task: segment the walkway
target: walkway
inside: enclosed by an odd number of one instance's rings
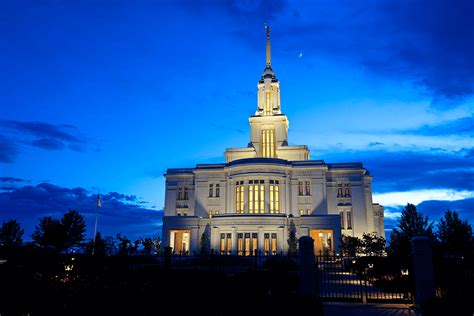
[[[346,316],[374,316],[378,315],[387,316],[415,316],[416,314],[414,310],[410,308],[410,306],[403,304],[367,304],[351,303],[329,302],[323,303],[324,316],[337,316],[341,315]]]

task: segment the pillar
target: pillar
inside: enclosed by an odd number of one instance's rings
[[[300,291],[302,296],[308,298],[313,299],[317,298],[317,291],[318,287],[316,283],[317,282],[316,277],[315,268],[314,240],[308,236],[304,236],[299,239],[299,244],[300,266]]]
[[[421,236],[412,238],[413,269],[415,284],[415,302],[417,306],[422,308],[425,304],[435,299],[435,292],[434,273],[432,257],[432,251],[431,242],[428,237]]]

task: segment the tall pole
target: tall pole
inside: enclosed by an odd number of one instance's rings
[[[96,215],[95,219],[94,232],[94,245],[96,241],[97,230],[98,220],[99,207],[97,204],[96,209]]]
[[[97,231],[98,221],[99,208],[101,207],[100,194],[99,192],[97,196],[96,207],[96,213],[94,229],[94,239],[93,237],[94,246],[92,250],[92,255],[94,255],[95,254],[96,242]]]

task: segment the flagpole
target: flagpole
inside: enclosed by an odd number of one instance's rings
[[[96,240],[97,232],[98,220],[99,208],[101,207],[100,194],[99,192],[97,196],[96,207],[96,213],[94,229],[94,239],[93,237],[94,246],[92,250],[92,255],[94,255],[96,246]]]

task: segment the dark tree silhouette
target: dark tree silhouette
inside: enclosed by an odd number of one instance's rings
[[[86,246],[86,250],[88,254],[93,254],[97,256],[105,256],[106,254],[106,243],[105,239],[103,239],[100,232],[97,232],[96,235],[95,242],[94,240],[90,240],[85,246]]]
[[[38,226],[37,225],[32,236],[33,241],[41,247],[53,248],[59,251],[67,250],[70,247],[78,245],[83,241],[86,227],[83,216],[73,209],[64,214],[61,220],[54,219],[50,216],[40,218],[40,222]]]
[[[49,248],[53,248],[59,251],[66,249],[66,233],[63,226],[59,220],[55,219],[50,216],[39,218],[39,225],[35,229],[32,235],[32,238],[35,243],[42,247]]]
[[[354,257],[362,253],[362,247],[363,243],[361,239],[357,237],[341,235],[341,244],[342,252],[344,256],[349,256]]]
[[[150,255],[152,251],[154,246],[153,239],[148,237],[146,238],[141,238],[141,243],[143,247],[143,253],[147,255]]]
[[[132,247],[131,240],[129,239],[125,236],[119,233],[116,235],[116,239],[118,244],[118,254],[121,255],[129,255]]]
[[[86,228],[84,217],[75,210],[70,210],[64,214],[61,220],[61,224],[62,224],[66,235],[65,244],[66,249],[70,247],[79,245],[84,239]]]
[[[402,212],[401,217],[398,223],[398,227],[394,228],[390,237],[389,254],[395,256],[408,259],[411,255],[411,238],[418,236],[425,236],[434,240],[433,224],[428,222],[428,217],[417,211],[416,206],[412,204],[408,203],[404,208]]]
[[[297,254],[297,247],[298,241],[296,235],[296,227],[293,220],[291,220],[289,227],[288,238],[287,243],[288,241],[288,255],[293,255],[293,256]]]
[[[205,255],[207,254],[210,247],[210,237],[209,239],[210,233],[210,226],[211,225],[207,224],[201,236],[200,243],[200,249],[201,255]]]
[[[470,249],[473,241],[472,238],[472,227],[468,222],[460,219],[458,213],[454,211],[447,210],[443,217],[439,220],[437,235],[441,243],[441,246],[444,251],[451,254],[461,256],[466,254]]]
[[[367,256],[381,256],[385,253],[386,247],[386,243],[385,238],[379,236],[374,232],[369,234],[365,233],[363,234],[362,241],[363,253]]]
[[[24,233],[24,229],[21,229],[20,224],[16,220],[12,219],[2,223],[0,230],[0,244],[8,247],[17,246],[21,245],[23,242],[22,237]]]

